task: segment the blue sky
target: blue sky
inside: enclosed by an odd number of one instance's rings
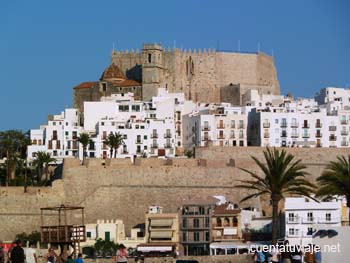
[[[312,96],[321,88],[327,86],[350,86],[350,0],[335,0],[253,1],[249,0],[235,1],[190,1],[143,1],[89,1],[85,0],[37,1],[1,0],[0,5],[0,74],[1,96],[0,130],[16,128],[23,129],[37,128],[41,124],[45,123],[48,114],[58,113],[68,106],[72,106],[72,87],[81,82],[97,80],[104,69],[109,63],[109,55],[114,41],[116,49],[140,48],[143,42],[160,42],[165,46],[172,46],[175,39],[178,46],[188,49],[199,48],[217,48],[237,51],[238,40],[243,51],[257,51],[259,42],[261,51],[271,54],[273,49],[282,93],[292,92],[296,96]]]

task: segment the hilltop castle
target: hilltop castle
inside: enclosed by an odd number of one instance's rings
[[[181,92],[185,94],[186,98],[195,101],[211,103],[212,102],[227,102],[237,105],[241,104],[243,93],[254,88],[263,94],[280,94],[280,89],[273,58],[263,53],[242,53],[217,51],[210,49],[189,50],[171,49],[164,50],[160,44],[144,44],[141,52],[132,50],[123,52],[113,50],[111,56],[111,63],[103,73],[99,82],[84,82],[74,88],[74,106],[81,109],[84,101],[91,101],[98,100],[103,96],[108,96],[114,93],[120,93],[133,92],[136,99],[147,101],[157,94],[158,88],[165,88],[170,92]]]

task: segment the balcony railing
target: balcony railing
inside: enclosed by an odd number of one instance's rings
[[[335,126],[329,126],[329,131],[336,131],[337,129],[337,127]]]
[[[297,122],[292,122],[291,125],[292,128],[297,128],[299,126]]]
[[[314,217],[309,217],[305,218],[302,218],[302,223],[305,224],[309,224],[316,223],[316,218]]]
[[[151,145],[152,150],[153,149],[157,149],[158,148],[158,144],[154,143],[152,144]]]
[[[350,144],[346,141],[342,141],[341,144],[341,146],[348,146]]]
[[[298,138],[299,136],[299,134],[297,133],[291,133],[291,137],[294,138]]]
[[[172,137],[171,133],[166,133],[165,135],[164,133],[164,138],[171,138]]]
[[[342,134],[344,136],[345,134],[345,136],[349,134],[349,132],[345,130],[342,130],[341,132],[341,136]]]
[[[322,144],[321,143],[317,143],[316,146],[317,147],[322,147]]]
[[[340,224],[341,222],[342,221],[338,218],[318,218],[318,223],[327,224],[333,224],[338,223]]]
[[[280,125],[281,128],[286,128],[287,127],[287,123],[286,122],[282,122]]]
[[[317,123],[316,121],[316,126],[315,124],[316,128],[322,128],[322,123]]]
[[[211,127],[209,126],[202,126],[202,131],[210,131],[211,129]]]
[[[287,132],[282,132],[281,135],[281,137],[285,137],[283,138],[287,137]]]
[[[224,129],[226,127],[222,124],[223,125],[219,124],[218,124],[217,127],[217,129]]]
[[[212,139],[208,136],[202,136],[201,139],[203,141],[209,141]]]
[[[329,141],[336,141],[337,140],[337,136],[329,136]]]
[[[303,128],[310,128],[310,124],[308,123],[303,123],[302,129]]]
[[[316,138],[318,138],[322,137],[322,133],[318,132],[317,134],[316,132]]]
[[[230,134],[230,139],[235,139],[235,134]]]
[[[158,138],[158,134],[156,133],[152,133],[151,136],[151,138]]]
[[[310,134],[303,133],[302,138],[309,138],[310,136]]]
[[[346,120],[342,119],[341,122],[342,125],[347,125],[348,124],[348,120]]]
[[[293,217],[291,218],[287,218],[287,220],[286,220],[288,224],[298,224],[300,222],[300,218],[298,217]]]
[[[235,125],[233,124],[231,124],[230,128],[233,129],[235,129]]]
[[[263,128],[269,128],[270,127],[270,123],[268,123],[264,122],[263,124]]]
[[[166,143],[165,145],[164,143],[164,148],[169,149],[167,148],[172,148],[172,145],[168,143]]]
[[[269,133],[264,133],[264,138],[269,138],[270,137]]]
[[[142,144],[143,142],[144,141],[140,140],[137,139],[135,143],[138,144]]]
[[[218,134],[217,139],[225,139],[225,135],[219,135]]]

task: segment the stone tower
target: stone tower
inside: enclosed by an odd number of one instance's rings
[[[158,88],[160,88],[163,81],[163,73],[164,69],[163,64],[163,50],[161,45],[155,44],[144,44],[142,51],[142,79],[143,97],[142,95],[144,101],[149,101],[152,97],[157,95]]]

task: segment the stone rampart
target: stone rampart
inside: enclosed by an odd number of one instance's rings
[[[257,169],[250,156],[255,156],[262,160],[264,148],[252,147],[210,147],[210,148],[196,148],[196,159],[138,159],[133,164],[130,159],[115,159],[111,160],[93,159],[87,159],[85,165],[81,165],[79,159],[65,159],[63,167],[63,180],[56,180],[51,187],[34,188],[29,186],[27,194],[23,192],[23,187],[1,187],[0,192],[0,219],[2,223],[0,227],[1,239],[10,240],[14,238],[15,234],[25,231],[39,230],[40,222],[40,207],[52,206],[61,204],[80,205],[85,207],[86,223],[94,223],[98,219],[123,219],[128,232],[132,226],[144,221],[144,214],[150,205],[162,205],[164,212],[176,212],[184,199],[191,198],[203,198],[209,195],[224,195],[229,200],[236,203],[245,195],[245,191],[233,188],[237,181],[248,176],[238,168]],[[334,160],[337,155],[349,154],[350,150],[343,148],[323,149],[288,148],[287,151],[292,153],[306,165],[312,181],[319,176],[329,160]],[[249,205],[260,206],[259,200],[255,199],[242,205]],[[262,207],[268,211],[268,206],[263,203]]]

